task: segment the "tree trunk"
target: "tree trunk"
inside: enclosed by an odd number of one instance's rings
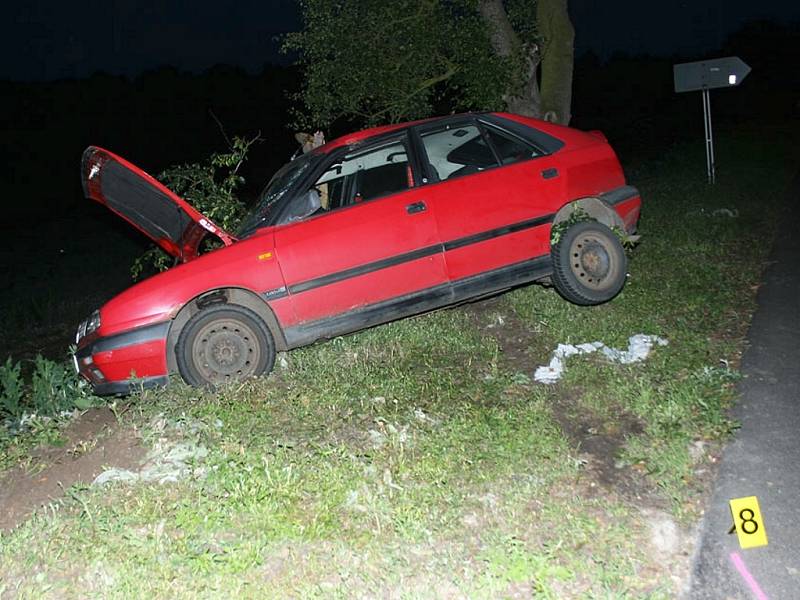
[[[541,112],[546,120],[567,125],[571,118],[571,107],[574,49],[574,29],[569,17],[566,0],[537,0],[537,22],[542,40],[541,57]]]
[[[534,45],[529,48],[524,48],[510,21],[502,0],[480,0],[479,5],[479,10],[490,31],[490,39],[494,50],[497,55],[504,58],[508,58],[518,51],[525,51],[525,70],[521,75],[521,85],[503,95],[507,108],[511,112],[527,116],[539,117],[541,115],[539,87],[537,79],[537,72],[539,64],[539,55],[538,48]]]

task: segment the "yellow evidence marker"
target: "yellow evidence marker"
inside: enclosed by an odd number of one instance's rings
[[[768,540],[759,505],[758,500],[756,496],[750,496],[730,500],[729,503],[734,523],[734,528],[736,532],[741,548],[745,549],[768,545]]]

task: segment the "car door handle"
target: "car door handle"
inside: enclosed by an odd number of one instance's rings
[[[426,206],[425,202],[421,201],[410,204],[406,206],[406,210],[408,214],[412,214],[422,212],[426,210]]]
[[[558,169],[556,168],[549,168],[541,171],[541,176],[542,174],[543,179],[549,179],[554,178],[558,176]]]

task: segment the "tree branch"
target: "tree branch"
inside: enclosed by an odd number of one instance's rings
[[[459,67],[453,63],[444,59],[448,65],[448,69],[443,73],[423,81],[411,92],[403,97],[399,100],[392,103],[384,109],[370,115],[370,119],[373,120],[390,112],[394,108],[406,102],[410,99],[429,88],[437,84],[447,80],[454,76],[458,71]]]

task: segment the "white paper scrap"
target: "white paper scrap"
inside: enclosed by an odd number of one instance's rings
[[[593,353],[599,350],[611,361],[623,364],[629,364],[643,361],[647,358],[654,345],[666,346],[669,341],[656,335],[637,334],[630,337],[627,351],[609,347],[598,341],[576,345],[568,344],[559,344],[553,353],[550,363],[537,368],[534,374],[534,379],[540,383],[553,384],[561,378],[565,367],[564,360],[571,356]]]

